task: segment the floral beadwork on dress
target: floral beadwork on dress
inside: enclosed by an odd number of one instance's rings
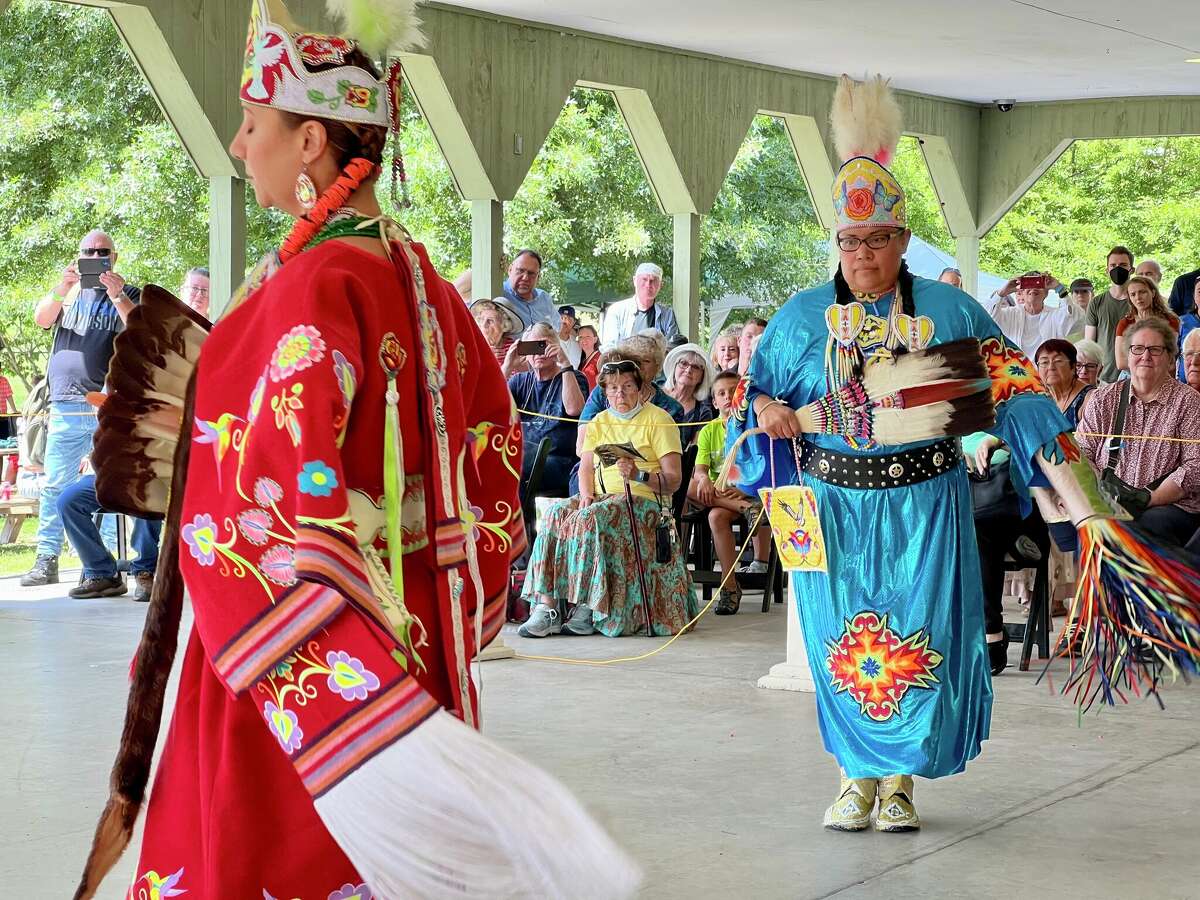
[[[254,546],[266,546],[270,536],[270,529],[274,523],[273,517],[266,509],[250,508],[240,513],[237,517],[238,527],[243,537]]]
[[[323,359],[326,345],[318,329],[312,326],[297,325],[280,339],[273,353],[269,367],[271,381],[279,382],[309,367]]]
[[[328,497],[339,484],[336,472],[321,460],[312,460],[304,464],[298,476],[298,487],[300,492],[315,497]]]
[[[329,692],[347,702],[361,702],[380,689],[380,678],[358,658],[343,650],[330,650],[322,654],[318,640],[310,640],[271,669],[257,684],[256,690],[268,696],[262,705],[262,712],[271,732],[289,757],[303,749],[305,732],[300,722],[300,711],[320,693],[320,676],[324,676],[324,685]]]
[[[185,873],[182,866],[172,874],[164,876],[153,870],[148,871],[136,879],[130,889],[128,896],[131,900],[161,900],[182,895],[187,893],[187,889],[179,886]]]
[[[270,581],[284,587],[291,586],[297,582],[295,566],[295,551],[291,546],[284,544],[279,544],[271,547],[261,555],[258,568]]]
[[[205,514],[197,514],[190,523],[184,525],[181,532],[181,536],[192,556],[200,565],[205,567],[213,565],[215,561],[215,550],[217,537],[215,524],[211,515]]]

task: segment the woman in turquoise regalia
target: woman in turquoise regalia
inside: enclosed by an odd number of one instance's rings
[[[978,338],[991,378],[997,418],[992,432],[1011,448],[1014,479],[1021,487],[1034,479],[1035,455],[1069,428],[1028,361],[970,296],[949,285],[910,276],[901,259],[909,241],[902,188],[877,158],[889,155],[852,141],[834,185],[840,264],[835,280],[793,296],[771,320],[751,365],[741,406],[743,420],[730,422],[730,443],[743,431],[761,427],[767,434],[750,435],[738,452],[736,481],[744,492],[797,481],[813,489],[826,546],[828,572],[794,572],[791,582],[817,691],[819,722],[826,749],[836,757],[844,775],[838,797],[825,815],[825,826],[840,830],[866,829],[878,796],[877,830],[909,831],[921,825],[912,801],[912,775],[933,778],[961,772],[988,736],[992,701],[979,565],[966,469],[956,439],[884,446],[835,434],[801,434],[794,411],[822,397],[876,360],[965,338]],[[851,125],[836,120],[839,103],[851,92],[855,116],[895,120],[894,137],[899,137],[898,109],[881,81],[858,86],[844,79],[835,102],[835,131],[841,151]]]

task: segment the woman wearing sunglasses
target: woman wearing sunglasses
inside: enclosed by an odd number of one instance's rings
[[[681,483],[681,452],[679,431],[669,414],[642,399],[644,382],[641,363],[605,354],[598,379],[609,405],[589,422],[582,444],[578,495],[552,506],[533,546],[524,590],[532,614],[517,632],[524,637],[543,637],[563,633],[585,635],[597,631],[610,637],[646,631],[645,608],[641,591],[642,569],[649,596],[653,634],[670,635],[680,631],[696,613],[695,596],[668,517],[671,498]],[[606,445],[631,445],[639,458],[630,456],[605,463]],[[657,532],[664,527],[671,530],[666,548]],[[630,503],[637,532],[631,535]]]

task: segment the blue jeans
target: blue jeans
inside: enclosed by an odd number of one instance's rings
[[[91,451],[93,434],[96,427],[95,408],[85,401],[57,401],[51,403],[44,463],[45,479],[39,501],[39,523],[37,535],[37,555],[59,557],[63,543],[63,524],[58,511],[58,500],[63,490],[79,479],[80,464]],[[106,515],[104,528],[105,542],[110,546],[115,546],[116,521],[114,517]]]
[[[58,499],[58,511],[68,536],[81,558],[84,578],[111,578],[117,575],[116,561],[105,545],[95,525],[94,516],[101,509],[95,491],[95,475],[88,474],[63,490]],[[130,573],[154,573],[157,564],[159,539],[162,523],[156,520],[135,519],[131,541],[138,558],[130,563]]]

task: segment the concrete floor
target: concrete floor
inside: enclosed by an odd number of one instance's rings
[[[783,656],[785,619],[780,608],[762,616],[752,604],[735,618],[708,618],[697,631],[650,660],[600,669],[511,659],[483,664],[485,728],[492,737],[530,752],[574,790],[647,868],[645,898],[969,898],[1200,898],[1200,856],[1194,815],[1200,801],[1200,686],[1168,688],[1165,712],[1143,702],[1078,722],[1073,708],[1013,668],[997,679],[993,738],[965,775],[917,785],[917,800],[926,828],[917,835],[833,834],[820,829],[820,817],[835,787],[836,771],[816,732],[812,695],[758,690],[754,680]],[[0,584],[0,677],[4,686],[0,745],[0,898],[63,898],[72,892],[102,803],[124,708],[128,664],[145,609],[127,600],[70,601],[57,589],[26,590],[4,580]],[[523,640],[507,633],[507,643],[523,652],[598,658],[638,653],[654,645],[642,638]],[[129,853],[100,896],[119,899],[134,863]]]

